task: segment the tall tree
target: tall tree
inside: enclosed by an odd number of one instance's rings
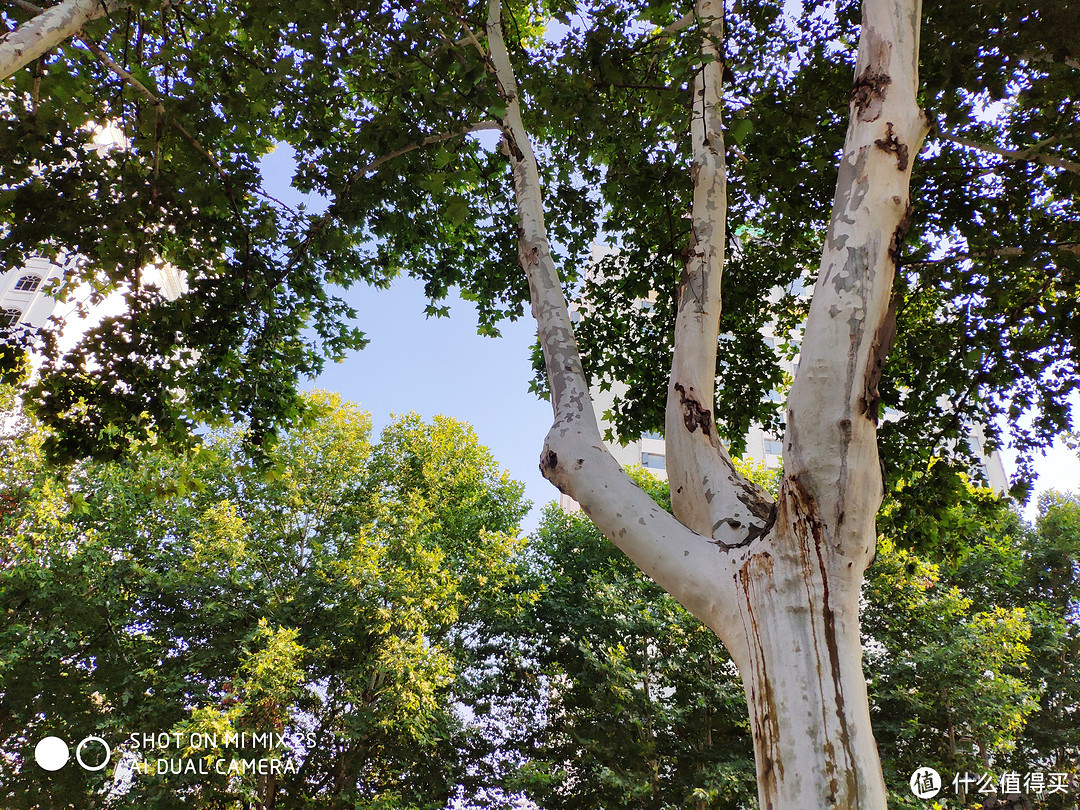
[[[42,469],[39,433],[23,435],[0,476],[2,542],[0,700],[0,803],[11,808],[91,806],[108,792],[110,807],[301,807],[305,806],[441,808],[482,775],[488,744],[466,727],[462,711],[482,698],[465,675],[476,663],[469,637],[479,623],[517,611],[510,590],[522,542],[515,530],[525,508],[520,487],[500,470],[469,428],[452,420],[401,417],[373,445],[369,415],[333,396],[311,397],[312,420],[283,437],[268,473],[244,464],[237,437],[216,442],[193,458],[147,453],[136,463],[94,464],[60,477]],[[113,748],[111,767],[95,773],[70,765],[47,776],[34,765],[33,746],[45,735],[58,735],[73,745],[93,734]],[[262,760],[262,771],[230,772],[232,761]],[[249,735],[238,744],[225,742],[229,733]]]
[[[1038,8],[1011,2],[927,8],[932,35],[921,46],[919,0],[865,0],[860,7],[812,3],[790,15],[781,4],[593,2],[423,2],[400,6],[315,0],[303,6],[207,0],[159,7],[136,3],[86,25],[58,58],[43,56],[13,77],[4,102],[4,260],[10,264],[33,252],[81,257],[73,274],[132,289],[130,313],[106,323],[66,357],[54,352],[35,390],[37,410],[58,429],[49,449],[58,456],[118,453],[134,441],[181,441],[194,420],[230,415],[250,423],[256,442],[298,409],[295,378],[363,340],[340,321],[346,310],[325,285],[386,281],[401,268],[425,280],[433,314],[452,283],[479,302],[483,330],[532,303],[554,416],[540,466],[636,564],[720,636],[743,678],[754,740],[761,807],[883,807],[886,798],[861,669],[859,594],[875,545],[874,519],[882,496],[877,424],[882,397],[907,415],[881,430],[895,464],[921,457],[935,445],[957,446],[973,416],[995,431],[1002,415],[1022,448],[1040,443],[1068,424],[1064,396],[1076,388],[1079,349],[1075,41],[1067,39],[1068,2]],[[674,518],[640,490],[605,450],[590,402],[590,376],[625,368],[634,393],[614,408],[622,429],[665,426]],[[785,476],[775,500],[734,470],[725,445],[749,420],[780,421],[767,395],[784,381],[757,332],[772,318],[779,329],[803,325],[798,364],[783,413]],[[587,321],[611,324],[582,362],[563,290],[583,273],[597,230],[620,249],[584,287],[609,291]],[[261,196],[255,160],[278,139],[297,149],[296,188],[328,196],[328,210],[316,215]],[[46,47],[62,45],[74,3],[33,14],[0,41],[0,65],[39,31]],[[192,295],[168,304],[142,288],[140,268],[155,260],[173,262],[189,277]],[[129,142],[114,153],[84,151],[87,120],[121,120]],[[809,306],[776,293],[812,281]],[[499,132],[498,153],[471,134]],[[630,305],[654,291],[656,306]],[[900,351],[885,368],[895,333]]]
[[[930,765],[942,773],[951,806],[955,775],[991,773],[995,790],[1003,773],[1066,773],[1066,791],[1042,796],[1026,778],[1014,789],[1039,806],[1067,806],[1074,800],[1067,782],[1079,764],[1070,712],[1076,709],[1077,685],[1062,659],[1075,643],[1076,584],[1067,574],[1076,564],[1075,536],[1064,513],[1069,499],[1052,498],[1056,530],[1047,534],[1045,516],[1034,527],[1023,523],[1011,505],[938,463],[886,494],[877,555],[864,587],[864,664],[877,738],[881,746],[889,807],[919,809],[928,803],[911,792],[908,780],[917,769]],[[546,809],[602,806],[736,808],[749,806],[755,769],[744,730],[748,720],[737,672],[710,642],[708,632],[608,543],[582,514],[549,511],[528,553],[522,586],[538,595],[512,626],[486,625],[495,661],[492,713],[501,732],[506,781]],[[667,485],[640,471],[633,478],[662,505],[668,504]],[[964,806],[980,806],[987,797],[970,785]],[[1056,599],[1035,581],[1058,582]],[[940,497],[920,499],[929,489]]]
[[[504,782],[547,810],[602,807],[667,808],[738,808],[752,805],[755,793],[753,756],[742,689],[734,665],[715,641],[714,635],[615,549],[580,512],[568,513],[550,505],[526,554],[522,585],[536,596],[512,628],[488,625],[496,666],[491,675],[503,684],[492,704],[494,716],[502,721],[502,749],[508,772]],[[668,502],[667,486],[638,469],[633,478],[662,505]]]

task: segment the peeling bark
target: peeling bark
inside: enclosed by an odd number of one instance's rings
[[[673,388],[679,395],[680,405],[683,412],[683,421],[687,431],[691,433],[700,428],[703,436],[709,437],[712,429],[712,416],[711,409],[704,407],[694,396],[692,387],[689,395],[680,383],[674,383]]]
[[[680,289],[674,339],[674,350],[666,404],[665,431],[667,467],[673,508],[680,521],[700,534],[712,536],[720,548],[738,548],[765,533],[771,498],[737,473],[715,430],[713,410],[727,211],[725,147],[721,114],[725,62],[722,0],[697,0],[695,14],[704,34],[702,49],[703,62],[692,88],[691,144],[693,152],[691,178],[693,185],[692,232]],[[766,504],[764,509],[749,509],[746,504]]]
[[[889,308],[872,341],[871,361],[865,372],[864,391],[860,401],[860,414],[867,416],[877,424],[879,419],[878,407],[880,399],[878,388],[882,373],[885,359],[892,346],[896,332],[896,310],[900,297],[893,295]]]
[[[895,154],[897,161],[897,169],[902,172],[907,170],[908,162],[908,147],[899,140],[893,130],[893,126],[892,122],[887,122],[887,129],[885,138],[875,140],[875,145],[884,152]]]
[[[87,23],[106,15],[126,5],[126,0],[66,0],[47,9],[0,38],[0,80],[4,79],[58,46],[79,32]]]
[[[825,246],[802,345],[800,365],[788,403],[785,469],[809,490],[843,551],[868,562],[873,552],[874,520],[881,497],[875,421],[876,376],[889,344],[887,322],[899,242],[906,227],[909,207],[910,154],[916,154],[927,131],[927,122],[916,103],[919,3],[900,0],[869,0],[865,4],[856,76],[885,76],[873,84],[882,91],[868,106],[865,95],[852,94],[850,119]],[[880,101],[880,115],[867,114]]]
[[[869,0],[864,4],[862,33],[850,108],[850,119],[822,261],[801,348],[800,366],[788,401],[785,472],[771,544],[772,563],[767,582],[743,590],[744,617],[768,643],[759,644],[744,673],[752,716],[777,711],[778,743],[757,743],[761,807],[885,808],[885,791],[870,725],[865,683],[862,675],[858,604],[863,574],[872,559],[876,541],[875,518],[882,494],[876,438],[878,381],[895,332],[896,299],[890,294],[901,242],[908,224],[910,164],[928,130],[926,119],[916,104],[919,3],[902,0]],[[762,683],[769,682],[770,704],[761,701]],[[784,778],[794,769],[799,779]]]
[[[822,262],[804,336],[800,366],[788,404],[784,478],[777,502],[737,474],[718,438],[712,410],[724,250],[726,191],[721,105],[723,62],[721,1],[698,0],[694,11],[705,32],[704,63],[695,80],[691,127],[694,194],[691,237],[676,318],[675,350],[666,402],[667,460],[676,521],[632,483],[602,443],[547,238],[539,176],[529,138],[522,124],[516,84],[502,36],[499,0],[489,0],[487,35],[491,60],[508,111],[502,125],[521,220],[519,262],[527,275],[552,394],[554,417],[540,462],[544,476],[576,500],[603,533],[722,639],[742,675],[754,736],[761,808],[779,810],[838,809],[885,810],[885,786],[871,729],[862,662],[858,607],[864,571],[875,553],[875,518],[882,494],[876,442],[877,384],[894,332],[895,309],[890,307],[892,281],[907,220],[911,163],[928,129],[916,102],[919,0],[866,0],[846,140]]]

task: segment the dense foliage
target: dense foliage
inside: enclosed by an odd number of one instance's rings
[[[944,774],[1067,773],[1069,789],[1043,797],[1031,796],[1037,807],[1071,807],[1080,773],[1080,737],[1076,715],[1080,708],[1080,684],[1068,663],[1080,650],[1080,499],[1051,491],[1040,498],[1037,521],[1031,526],[985,490],[973,490],[943,465],[933,465],[924,475],[903,482],[883,510],[878,558],[868,575],[864,631],[871,640],[866,659],[873,703],[875,731],[889,783],[896,791],[889,806],[916,808],[922,806],[904,788],[908,776],[921,764],[931,764]],[[917,506],[930,483],[939,494],[936,504]],[[986,795],[968,795],[968,802],[976,807]]]
[[[239,419],[256,445],[301,410],[296,381],[364,342],[338,291],[356,281],[383,285],[402,272],[425,280],[432,314],[446,314],[441,300],[454,284],[480,307],[482,332],[495,333],[499,318],[520,316],[528,290],[517,264],[516,213],[505,156],[469,128],[497,127],[506,113],[483,48],[487,3],[433,0],[401,6],[320,0],[308,4],[198,0],[164,5],[139,0],[88,26],[85,34],[7,80],[0,101],[0,260],[8,268],[35,254],[70,257],[73,282],[129,289],[130,311],[104,324],[65,357],[55,351],[33,394],[39,416],[60,431],[47,448],[55,456],[116,455],[133,440],[181,441],[199,420]],[[910,235],[897,249],[898,339],[883,383],[883,403],[905,414],[882,428],[890,469],[918,469],[934,449],[963,448],[969,419],[979,420],[994,436],[1003,424],[1022,451],[1067,427],[1066,396],[1077,388],[1080,265],[1077,40],[1068,33],[1076,12],[1066,0],[1041,5],[995,2],[925,4],[921,102],[935,126],[914,170]],[[574,290],[591,313],[579,332],[593,379],[628,383],[612,412],[622,436],[659,427],[671,340],[675,293],[689,236],[689,83],[700,61],[698,25],[674,26],[690,6],[668,2],[515,2],[507,3],[503,18],[544,176],[548,219],[566,285],[581,281],[595,240],[616,246]],[[759,331],[774,322],[790,353],[798,350],[796,334],[828,214],[851,83],[858,12],[855,3],[808,3],[800,8],[779,2],[727,4],[724,19],[730,235],[724,294],[717,411],[728,439],[738,445],[752,420],[774,429],[780,418],[770,400],[789,383]],[[263,193],[258,159],[279,142],[296,149],[295,189],[325,198],[325,210],[313,211]],[[179,267],[192,292],[172,303],[137,287],[145,264],[164,261]],[[89,121],[113,122],[127,139],[123,148],[87,150]],[[32,13],[15,4],[0,13],[10,28]]]
[[[525,510],[521,487],[502,473],[468,427],[443,417],[427,425],[414,416],[400,417],[373,444],[368,414],[329,395],[309,398],[309,423],[283,437],[267,473],[244,465],[235,435],[216,439],[194,454],[146,453],[138,463],[83,464],[62,475],[41,466],[41,435],[28,431],[5,446],[0,472],[2,545],[0,572],[0,804],[12,808],[85,807],[103,790],[114,807],[384,807],[441,808],[478,778],[490,744],[463,722],[477,696],[465,674],[476,662],[468,639],[476,626],[518,610],[510,589],[521,544],[515,529]],[[50,733],[74,743],[95,734],[114,748],[111,768],[88,772],[72,764],[47,776],[33,764],[35,742]],[[278,761],[284,773],[229,773],[232,760]],[[275,734],[271,739],[225,744],[229,734]],[[193,735],[216,735],[216,744],[190,746]],[[141,766],[149,771],[135,773],[127,788],[121,772]],[[145,744],[141,734],[181,736]]]

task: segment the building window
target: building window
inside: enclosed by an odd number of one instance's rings
[[[9,328],[15,326],[19,320],[22,314],[21,310],[14,308],[5,308],[0,314],[0,328]]]
[[[14,291],[27,292],[32,292],[37,290],[42,280],[40,276],[34,275],[25,275],[18,279],[14,287]]]
[[[641,462],[644,467],[655,469],[665,469],[665,456],[662,454],[643,452],[641,455]]]
[[[765,439],[764,442],[764,451],[766,455],[774,455],[778,456],[782,454],[782,442],[778,440]]]

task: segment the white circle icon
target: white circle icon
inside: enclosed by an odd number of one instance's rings
[[[101,770],[106,767],[111,759],[111,748],[102,738],[94,736],[90,736],[83,739],[77,746],[75,755],[78,763],[83,769],[90,771],[96,771]],[[105,754],[103,760],[98,764],[94,765],[90,765],[83,761],[82,754],[83,749],[86,743],[97,742],[104,748]]]
[[[942,785],[941,778],[938,772],[932,768],[921,766],[912,774],[909,782],[911,790],[916,797],[923,799],[928,799],[936,797],[940,791]]]
[[[35,748],[34,756],[37,763],[41,768],[47,771],[57,771],[65,765],[69,758],[69,749],[65,741],[55,736],[48,736],[39,741]]]

